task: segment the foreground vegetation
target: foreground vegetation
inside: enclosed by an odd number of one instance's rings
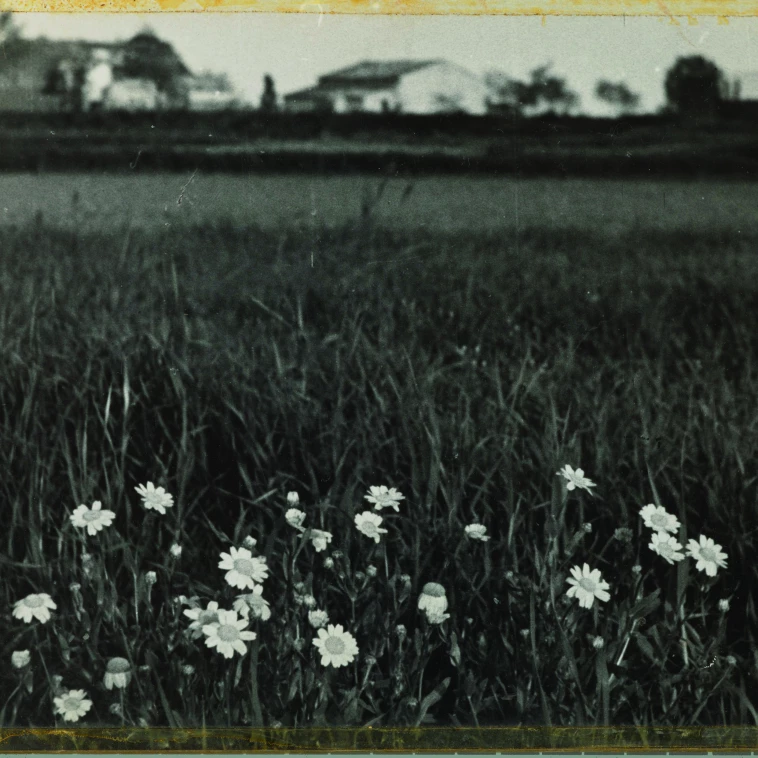
[[[63,725],[61,702],[78,689],[92,703],[77,714],[78,724],[221,725],[258,724],[755,724],[756,568],[753,558],[758,450],[758,339],[750,316],[758,309],[756,236],[655,231],[630,237],[533,229],[511,234],[442,236],[376,229],[367,224],[331,229],[202,228],[125,234],[55,231],[39,225],[0,229],[0,507],[2,511],[0,602],[0,721],[5,724]],[[230,610],[242,590],[230,587],[219,564],[243,548],[269,570],[256,581],[268,606],[251,604],[245,655],[228,658],[205,643],[213,634],[190,626],[194,608]],[[681,523],[675,535],[683,547],[702,534],[720,544],[729,560],[710,577],[689,557],[671,564],[649,547],[653,534],[639,514],[647,504],[660,504]],[[320,609],[352,636],[359,652],[342,668],[324,665],[312,614]],[[585,608],[566,594],[573,566],[600,570],[610,596]],[[374,507],[364,496],[379,485],[397,488],[405,498],[377,513],[383,520],[378,542],[356,527],[355,516]],[[79,506],[97,501],[116,517],[93,536],[69,518]],[[46,593],[55,605],[47,621],[12,613],[29,593]],[[448,619],[417,606],[429,582],[444,588]],[[137,489],[150,481],[172,496],[164,511],[145,509]],[[566,465],[582,469],[596,487],[569,490],[559,472]]]

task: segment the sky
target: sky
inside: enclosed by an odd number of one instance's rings
[[[496,69],[516,78],[526,78],[532,69],[549,62],[580,97],[580,111],[602,116],[608,109],[594,97],[594,85],[600,78],[625,82],[640,95],[642,111],[654,111],[664,102],[663,85],[665,73],[678,56],[700,54],[714,60],[729,77],[758,70],[758,18],[735,18],[726,23],[710,17],[693,21],[648,17],[545,17],[463,16],[370,16],[308,13],[293,14],[229,13],[176,13],[112,14],[83,13],[59,14],[24,13],[17,16],[24,36],[109,41],[124,40],[147,27],[172,44],[191,70],[225,72],[245,99],[256,103],[261,95],[263,74],[272,74],[279,95],[312,85],[320,75],[365,59],[445,58],[479,75]]]

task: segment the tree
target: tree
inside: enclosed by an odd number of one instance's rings
[[[486,79],[489,88],[493,91],[496,106],[510,108],[520,113],[533,112],[548,112],[567,113],[577,105],[579,98],[577,94],[568,88],[566,80],[551,73],[551,63],[531,70],[528,82],[524,82],[510,78],[499,72],[491,72]]]
[[[630,113],[637,109],[640,99],[638,94],[631,91],[624,82],[615,83],[605,80],[601,80],[597,82],[595,91],[596,97],[614,107],[617,111],[619,115]]]
[[[723,98],[726,82],[723,74],[715,63],[699,55],[679,57],[666,74],[665,83],[665,92],[670,109],[680,113],[700,114],[714,112]]]
[[[264,77],[264,87],[260,102],[260,110],[266,112],[273,112],[277,110],[277,95],[273,78],[268,73]]]
[[[0,46],[15,39],[19,36],[20,31],[11,12],[0,12]]]

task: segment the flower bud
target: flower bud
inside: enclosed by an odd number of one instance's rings
[[[358,582],[362,582],[366,577],[365,573],[361,571],[357,571],[355,574],[355,580]]]
[[[14,668],[19,669],[26,667],[30,662],[31,658],[29,650],[21,650],[17,651],[14,651],[11,656],[11,661]]]
[[[173,557],[178,559],[182,553],[182,548],[179,544],[175,543],[170,547],[170,552]]]
[[[328,556],[324,558],[323,564],[325,568],[329,570],[333,568],[334,566],[334,560],[330,557]]]
[[[145,576],[145,580],[148,585],[154,585],[157,581],[157,576],[155,571],[148,571]]]
[[[305,641],[301,638],[293,640],[292,645],[295,651],[300,652],[304,649]]]
[[[296,506],[300,501],[299,494],[295,491],[290,491],[287,495],[287,503],[292,506]]]
[[[718,606],[720,611],[724,613],[730,610],[730,603],[728,599],[724,598],[724,599],[719,600]]]
[[[368,577],[373,578],[377,576],[377,569],[374,565],[369,565],[367,568],[366,573]]]
[[[400,624],[395,627],[395,632],[401,642],[406,639],[407,635],[407,630],[404,624]]]
[[[601,636],[596,636],[592,641],[592,645],[594,649],[598,650],[602,650],[604,647],[604,640]]]
[[[190,676],[194,674],[195,672],[195,667],[190,664],[186,664],[182,666],[182,673],[186,676]]]
[[[303,602],[305,606],[309,609],[313,609],[316,607],[317,603],[314,597],[308,594],[303,597]]]
[[[639,564],[635,564],[631,569],[633,574],[638,575],[642,572],[642,568]]]
[[[257,540],[251,536],[247,535],[243,541],[243,546],[249,550],[253,549],[257,543]]]
[[[296,592],[302,594],[304,593],[306,588],[305,584],[301,581],[294,583],[293,587]]]
[[[730,666],[735,666],[737,662],[736,658],[732,655],[728,655],[726,658],[726,663]]]

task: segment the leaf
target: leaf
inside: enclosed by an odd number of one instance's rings
[[[421,725],[425,717],[428,710],[440,700],[446,691],[451,681],[450,677],[447,677],[428,694],[422,700],[419,707],[419,715],[415,725],[417,727]]]
[[[660,594],[660,589],[656,589],[654,592],[638,601],[632,608],[630,612],[630,617],[633,619],[643,618],[649,615],[661,605]]]
[[[658,662],[654,650],[645,636],[639,633],[634,634],[635,641],[642,652],[651,662],[657,666]]]
[[[461,652],[458,644],[456,632],[452,632],[451,637],[450,658],[453,664],[457,667],[459,667],[461,662]]]

